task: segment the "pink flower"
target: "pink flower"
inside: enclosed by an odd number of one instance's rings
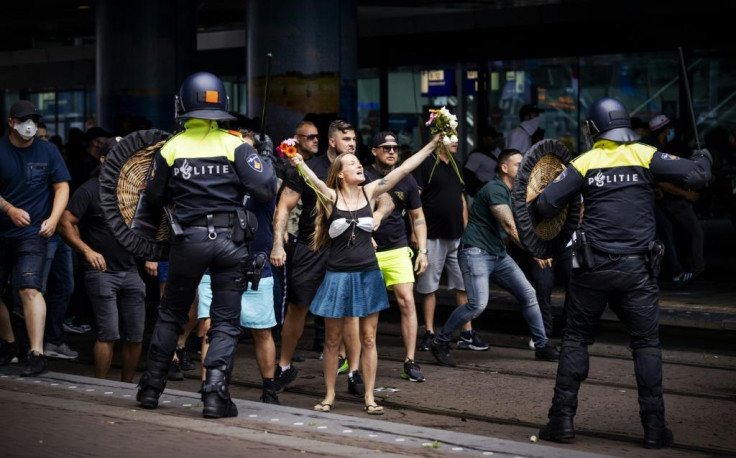
[[[425,125],[428,126],[430,126],[433,122],[437,116],[437,113],[431,113],[429,119],[426,123]]]

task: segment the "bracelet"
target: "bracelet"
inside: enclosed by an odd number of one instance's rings
[[[426,249],[421,249],[417,250],[417,253],[420,254],[427,254],[428,252],[428,250]]]

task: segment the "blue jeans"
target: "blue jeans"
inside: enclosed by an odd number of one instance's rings
[[[72,252],[71,248],[64,242],[58,234],[54,234],[48,241],[44,271],[44,281],[43,286],[46,305],[46,320],[44,341],[56,345],[63,344],[63,323],[74,287]]]
[[[530,329],[536,348],[543,348],[547,346],[549,341],[546,335],[535,291],[515,261],[509,256],[493,256],[476,247],[466,247],[459,250],[458,260],[462,273],[468,299],[468,303],[456,308],[437,336],[438,340],[447,342],[451,341],[456,330],[460,329],[465,323],[478,317],[486,308],[490,294],[490,284],[489,279],[508,291],[520,302],[522,310],[522,314]]]

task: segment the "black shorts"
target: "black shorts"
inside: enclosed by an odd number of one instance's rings
[[[328,249],[325,248],[317,252],[311,250],[309,246],[293,237],[290,237],[287,249],[286,278],[287,301],[292,304],[309,307],[325,275]]]

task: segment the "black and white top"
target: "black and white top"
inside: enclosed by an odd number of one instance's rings
[[[331,240],[327,264],[327,270],[353,272],[374,270],[379,268],[371,240],[373,225],[373,215],[369,202],[363,207],[354,211],[340,210],[337,206],[337,201],[340,197],[339,193],[328,222],[329,226],[329,233]]]

